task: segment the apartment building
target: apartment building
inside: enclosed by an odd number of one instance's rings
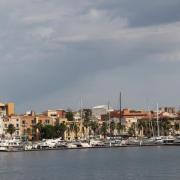
[[[5,103],[0,102],[0,116],[10,116],[15,114],[15,104],[13,102]]]

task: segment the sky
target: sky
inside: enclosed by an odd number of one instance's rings
[[[180,0],[158,0],[154,1],[144,0],[39,0],[0,0],[0,101],[5,102],[11,101],[16,103],[16,112],[23,112],[30,109],[41,112],[47,109],[70,108],[79,109],[82,97],[83,107],[92,107],[92,106],[110,103],[112,107],[118,107],[119,96],[119,92],[122,91],[122,103],[124,107],[139,109],[154,108],[158,102],[160,106],[173,106],[180,107],[180,85],[179,81],[180,75]]]

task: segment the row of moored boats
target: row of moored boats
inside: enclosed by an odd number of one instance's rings
[[[124,139],[120,137],[118,138],[107,138],[106,140],[98,139],[83,140],[73,141],[65,141],[60,138],[56,139],[45,139],[41,141],[32,143],[33,142],[23,142],[19,139],[14,138],[12,139],[1,139],[0,142],[0,151],[10,151],[8,152],[17,151],[24,151],[41,150],[62,149],[72,149],[93,148],[98,148],[119,147],[140,146],[150,146],[171,145],[180,145],[180,137],[168,136],[157,136],[159,137],[145,138],[139,138],[131,137]]]

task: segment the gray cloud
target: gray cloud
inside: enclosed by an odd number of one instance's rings
[[[152,2],[139,0],[135,3],[130,0],[114,0],[110,1],[104,0],[98,0],[84,1],[80,0],[74,1],[54,0],[50,1],[40,0],[31,0],[27,2],[21,0],[8,1],[0,1],[0,19],[2,26],[0,30],[0,76],[1,90],[0,88],[1,99],[5,101],[15,101],[18,106],[17,111],[23,111],[30,107],[39,110],[44,110],[44,108],[57,107],[61,106],[66,107],[72,106],[77,108],[77,102],[81,95],[85,96],[86,101],[89,106],[101,103],[106,103],[107,99],[111,99],[115,106],[119,90],[123,90],[127,100],[125,105],[140,107],[145,106],[145,99],[150,98],[154,98],[153,102],[158,100],[163,103],[170,104],[174,103],[177,107],[179,102],[177,100],[179,85],[172,90],[167,84],[173,86],[176,79],[180,75],[177,68],[180,64],[179,44],[180,40],[179,27],[180,29],[179,15],[178,11],[180,7],[178,1],[159,0],[153,3]],[[169,91],[173,93],[172,99],[166,98]]]
[[[112,12],[112,17],[116,17],[118,16],[127,18],[129,21],[129,25],[134,27],[143,26],[147,26],[163,24],[177,22],[180,20],[179,7],[180,9],[180,2],[177,0],[158,0],[154,2],[146,0],[137,0],[135,1],[131,0],[125,1],[127,0],[120,0],[122,1],[117,0],[113,0],[111,1],[105,0],[103,4],[99,4],[99,8],[105,9]]]

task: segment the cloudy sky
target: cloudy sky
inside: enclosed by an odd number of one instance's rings
[[[179,81],[180,75],[180,0],[156,0],[152,1],[146,0],[27,0],[0,0],[0,101],[6,102],[11,101],[15,102],[17,112],[23,112],[30,109],[40,111],[51,108],[80,108],[80,97],[82,97],[84,107],[104,104],[110,101],[112,106],[117,107],[119,92],[122,91],[123,97],[123,107],[141,108],[154,107],[157,102],[161,105],[171,105],[180,106],[180,85]]]

